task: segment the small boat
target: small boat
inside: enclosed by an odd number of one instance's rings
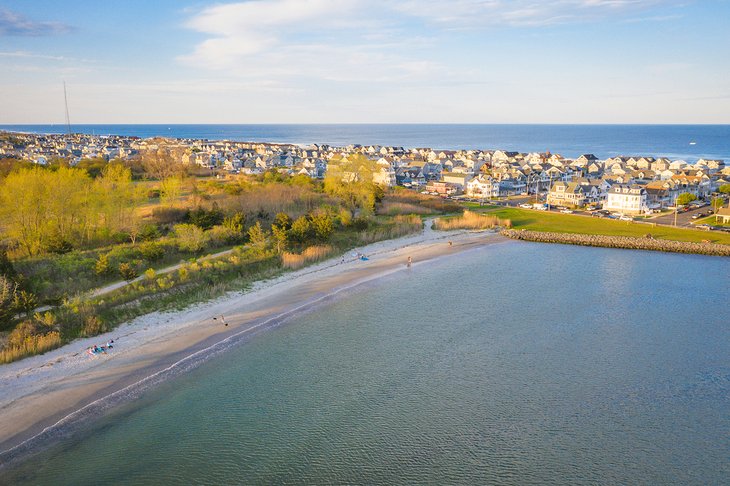
[[[695,141],[691,141],[690,140],[689,145],[696,145],[696,142]]]

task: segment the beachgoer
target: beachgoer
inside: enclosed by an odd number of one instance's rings
[[[410,268],[412,263],[412,257],[410,256],[408,256],[407,263],[407,267]]]
[[[452,247],[453,244],[452,241],[449,241],[448,243],[449,247]]]

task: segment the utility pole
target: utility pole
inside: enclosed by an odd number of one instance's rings
[[[70,119],[68,105],[67,95],[66,84],[64,80],[63,83],[64,91],[65,113],[65,120],[67,129],[67,133],[70,135],[71,134]]]

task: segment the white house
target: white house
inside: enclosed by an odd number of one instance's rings
[[[642,187],[623,184],[615,184],[609,189],[606,201],[603,206],[605,210],[620,212],[626,214],[641,214],[645,212],[647,208],[647,191]]]

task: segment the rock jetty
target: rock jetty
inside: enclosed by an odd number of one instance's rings
[[[656,239],[650,236],[641,238],[635,237],[596,235],[547,232],[524,230],[503,229],[500,233],[508,238],[537,242],[571,244],[575,245],[646,250],[709,255],[718,256],[730,256],[730,245],[726,245],[708,242],[685,242]]]

